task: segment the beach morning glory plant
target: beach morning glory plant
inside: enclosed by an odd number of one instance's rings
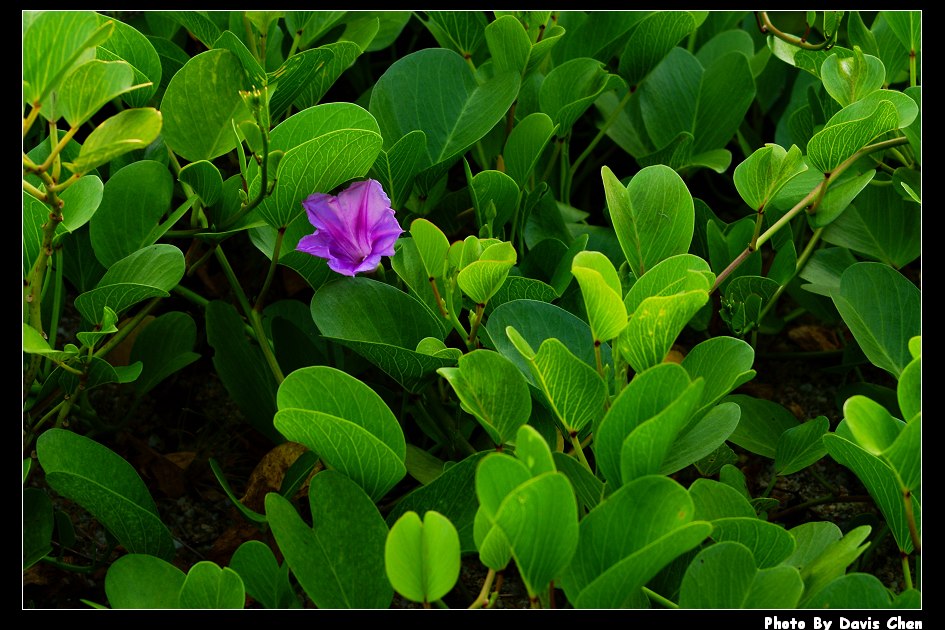
[[[351,276],[376,269],[382,256],[392,256],[394,252],[394,243],[403,231],[396,219],[389,199],[378,180],[369,179],[364,181],[355,182],[336,196],[323,193],[313,193],[302,203],[307,212],[309,220],[316,229],[315,233],[301,238],[297,246],[298,250],[326,259],[330,268],[340,274]]]

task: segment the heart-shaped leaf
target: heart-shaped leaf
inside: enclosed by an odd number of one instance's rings
[[[714,521],[721,519],[736,518],[757,518],[755,511],[747,498],[732,487],[724,483],[703,477],[695,480],[688,489],[695,508],[694,516],[697,520]]]
[[[793,144],[788,152],[776,144],[767,144],[757,150],[735,168],[733,175],[734,183],[738,192],[747,205],[755,211],[763,211],[768,203],[787,182],[797,174],[807,170],[801,150]]]
[[[822,588],[813,596],[805,602],[805,608],[849,609],[862,607],[872,609],[881,609],[893,607],[889,590],[876,576],[864,573],[850,573],[837,578]]]
[[[716,452],[729,438],[739,423],[741,413],[739,407],[733,403],[721,403],[703,413],[704,407],[691,414],[689,424],[676,439],[665,458],[660,469],[660,474],[672,474]]]
[[[457,276],[456,280],[462,291],[478,305],[485,305],[503,284],[509,272],[517,260],[517,255],[511,243],[507,242],[499,242],[491,245],[484,249],[478,259],[463,267]]]
[[[416,512],[411,511],[403,514],[390,529],[385,546],[385,565],[388,578],[397,592],[411,601],[427,603],[438,600],[448,593],[457,582],[460,572],[460,543],[456,529],[446,517],[434,511],[427,511],[422,521]]]
[[[120,557],[110,565],[106,574],[104,586],[109,605],[114,609],[179,609],[179,595],[187,576],[178,568],[172,564],[155,556],[137,553],[130,553]]]
[[[737,428],[730,438],[731,442],[749,451],[771,459],[775,459],[778,442],[782,433],[789,429],[799,426],[799,423],[792,413],[778,403],[741,394],[726,396],[723,401],[737,403],[741,409],[741,419]]]
[[[392,208],[396,210],[403,208],[412,190],[415,176],[425,167],[430,165],[424,160],[428,159],[425,149],[426,143],[426,134],[420,130],[414,130],[403,136],[392,146],[386,150],[381,150],[369,174],[380,182],[389,195]]]
[[[163,70],[158,53],[149,39],[135,28],[121,21],[115,20],[113,33],[96,51],[97,58],[107,61],[122,60],[131,65],[134,75],[134,84],[146,86],[121,94],[121,99],[131,107],[145,107],[162,83]],[[103,15],[99,15],[100,23],[110,21]]]
[[[501,15],[485,26],[484,35],[493,64],[501,71],[517,72],[522,76],[525,72],[532,47],[527,31],[515,17],[510,15]]]
[[[605,65],[598,60],[584,57],[580,57],[565,61],[550,71],[542,83],[539,92],[539,104],[542,111],[547,114],[558,127],[558,134],[563,137],[568,134],[575,123],[603,92],[624,86],[624,80],[619,76],[608,72]]]
[[[542,153],[557,129],[550,117],[546,114],[541,112],[533,112],[518,122],[513,128],[506,141],[503,153],[503,157],[507,174],[518,184],[519,188],[524,189],[528,178],[534,170]],[[516,28],[520,30],[520,26],[515,24]]]
[[[690,350],[681,363],[693,381],[700,377],[706,380],[700,409],[693,415],[699,416],[727,394],[754,377],[756,372],[751,367],[754,361],[754,350],[749,344],[741,340],[730,337],[719,336],[708,339],[698,344]]]
[[[479,225],[491,224],[493,232],[497,233],[517,215],[521,196],[518,184],[508,175],[500,171],[492,170],[486,170],[476,174],[471,180],[469,188]],[[488,219],[489,203],[495,207],[495,218]]]
[[[245,588],[239,575],[233,570],[229,568],[222,568],[210,561],[201,561],[191,567],[184,581],[179,594],[179,607],[185,609],[242,609],[245,605]]]
[[[635,24],[620,55],[619,72],[629,85],[636,87],[649,73],[685,36],[696,28],[697,22],[692,12],[672,11],[656,11]]]
[[[67,430],[53,428],[45,431],[36,441],[37,456],[46,476],[46,481],[57,492],[81,505],[100,521],[129,552],[149,554],[168,561],[175,555],[175,549],[170,532],[161,520],[153,499],[144,483],[130,464],[106,447],[90,439]]]
[[[708,292],[704,290],[695,290],[668,296],[648,297],[634,310],[626,327],[618,338],[617,347],[633,369],[639,373],[663,361],[685,326],[708,300]]]
[[[388,608],[393,598],[393,589],[387,578],[384,563],[384,547],[389,530],[373,502],[359,486],[340,473],[327,469],[315,475],[310,482],[309,495],[313,526],[309,528],[289,501],[276,493],[269,493],[265,500],[266,514],[279,548],[296,578],[310,599],[320,608]]]
[[[808,161],[812,167],[826,174],[830,173],[842,163],[883,133],[896,129],[901,126],[899,113],[894,103],[888,100],[863,99],[847,106],[831,118],[821,131],[817,132],[808,143],[807,148]]]
[[[202,160],[188,164],[181,169],[178,175],[178,180],[188,185],[200,196],[202,203],[206,206],[213,206],[221,199],[223,192],[223,180],[219,170],[210,161]]]
[[[450,246],[449,240],[435,224],[421,217],[411,222],[410,233],[429,279],[442,278],[446,273],[448,266],[448,253]]]
[[[683,578],[680,588],[679,603],[682,608],[791,608],[796,606],[804,590],[804,583],[798,570],[790,566],[782,566],[759,570],[750,550],[742,544],[732,541],[722,541],[702,550],[690,564]]]
[[[770,568],[776,566],[793,554],[796,547],[795,539],[789,532],[779,525],[762,520],[753,515],[749,517],[728,517],[712,520],[713,528],[712,537],[716,542],[729,541],[738,542],[748,548],[752,554],[756,567],[761,569]]]
[[[258,540],[247,540],[236,549],[230,561],[230,568],[240,575],[248,595],[268,609],[301,608],[300,603],[289,579],[288,565],[284,563],[280,566],[268,545]]]
[[[62,97],[59,105],[63,117],[71,127],[78,127],[88,120],[108,102],[124,93],[133,89],[134,74],[130,65],[123,61],[108,62],[93,60],[82,65],[66,77],[61,86]]]
[[[885,80],[886,72],[881,60],[871,55],[865,54],[858,47],[854,47],[854,56],[841,58],[838,54],[834,54],[827,58],[821,66],[820,72],[826,91],[838,102],[843,106],[853,103],[870,93],[881,88]]]
[[[404,463],[406,446],[403,432],[396,418],[381,398],[369,387],[354,377],[329,366],[311,366],[294,371],[281,383],[277,396],[278,411],[273,424],[288,440],[303,444],[316,453],[332,468],[343,473],[360,485],[372,499],[378,500],[406,474]]]

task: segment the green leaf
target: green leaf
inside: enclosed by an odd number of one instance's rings
[[[882,457],[888,462],[897,475],[900,486],[904,493],[917,494],[921,487],[921,416],[916,416],[900,433],[895,442],[882,453]]]
[[[522,354],[528,362],[534,379],[549,405],[552,411],[568,432],[576,435],[590,422],[595,422],[603,412],[606,395],[606,385],[597,372],[569,351],[559,339],[551,338],[543,341],[537,353],[532,357]]]
[[[446,273],[448,265],[448,253],[450,245],[449,241],[443,232],[436,225],[421,217],[413,220],[410,226],[410,233],[424,267],[429,278],[443,278]]]
[[[521,75],[524,75],[532,48],[532,44],[528,36],[527,30],[523,29],[521,23],[512,15],[501,15],[485,26],[484,35],[494,66],[501,72],[517,72]]]
[[[402,137],[386,151],[381,150],[374,164],[370,170],[369,175],[379,181],[390,196],[392,208],[396,210],[402,209],[410,196],[416,174],[427,164],[423,161],[428,158],[425,150],[426,142],[426,134],[420,130],[414,130]]]
[[[603,498],[604,490],[604,482],[596,476],[576,458],[556,450],[552,455],[554,467],[569,479],[579,502],[584,509],[591,510],[597,506]]]
[[[485,305],[503,284],[509,272],[517,260],[517,253],[510,242],[500,242],[491,245],[484,249],[478,259],[465,266],[459,273],[456,280],[463,292],[477,304]]]
[[[34,107],[43,102],[50,93],[58,88],[60,82],[73,68],[94,57],[93,48],[108,39],[115,26],[110,22],[99,27],[99,15],[90,11],[45,11],[37,16],[28,26],[24,22],[23,45],[23,99]]]
[[[213,44],[219,37],[221,33],[220,29],[214,21],[206,15],[207,11],[168,11],[163,14],[176,21],[188,31],[207,48],[211,48]]]
[[[179,609],[179,595],[187,576],[176,566],[160,558],[148,554],[130,553],[120,557],[109,566],[104,581],[105,594],[112,609]]]
[[[185,313],[173,311],[159,316],[144,327],[136,338],[129,357],[129,362],[141,361],[144,365],[142,375],[135,381],[135,391],[138,396],[142,396],[151,390],[168,376],[199,359],[201,355],[192,351],[196,341],[196,325],[191,317]]]
[[[317,54],[312,51],[307,51],[289,58],[286,63],[299,63],[291,61],[297,56],[305,55],[305,60],[300,66],[301,70],[292,80],[303,80],[308,72],[311,80],[301,82],[301,90],[292,104],[300,111],[318,104],[335,82],[357,59],[363,51],[359,44],[351,41],[338,41],[318,47],[313,51],[326,51],[330,54],[325,65],[321,66],[318,62],[326,60],[324,53]]]
[[[527,361],[512,344],[506,335],[506,328],[513,325],[532,347],[539,347],[545,340],[553,338],[566,346],[569,351],[589,366],[597,366],[593,346],[593,337],[587,324],[572,314],[555,305],[533,300],[514,300],[500,306],[493,311],[486,323],[488,341],[484,339],[484,344],[497,350],[519,367],[532,384],[537,384]],[[611,363],[610,348],[606,344],[601,346],[603,364]]]
[[[249,424],[276,444],[285,440],[273,425],[273,416],[276,411],[276,383],[259,348],[251,344],[244,331],[245,324],[233,305],[217,300],[209,302],[205,310],[208,344],[214,349],[213,364],[224,385],[245,416]]]
[[[457,395],[464,410],[475,416],[497,446],[509,441],[521,425],[527,421],[531,413],[531,399],[526,380],[520,371],[508,359],[493,350],[477,349],[460,357],[457,368],[441,368],[437,371],[448,381]]]
[[[517,216],[521,194],[517,182],[503,172],[494,170],[486,170],[478,173],[471,179],[469,190],[476,210],[477,222],[480,226],[487,224],[491,224],[493,232],[498,233],[503,227]],[[487,219],[489,204],[493,204],[495,209],[495,216],[492,220]]]
[[[729,517],[717,519],[712,522],[714,528],[712,534],[713,539],[718,542],[727,541],[739,542],[751,551],[756,567],[762,569],[774,567],[793,554],[796,547],[796,542],[792,535],[781,526],[776,524],[761,520],[753,515],[749,517]]]
[[[692,380],[702,377],[705,381],[701,405],[694,415],[699,417],[711,406],[717,403],[724,396],[754,377],[756,373],[751,367],[754,361],[754,350],[748,343],[731,337],[717,336],[701,342],[691,349],[681,363]]]
[[[910,53],[920,53],[921,49],[921,11],[883,11],[883,16],[890,29],[895,34],[897,38]]]
[[[107,268],[142,248],[153,244],[156,239],[151,238],[157,226],[170,207],[173,190],[173,181],[166,167],[160,163],[150,160],[142,160],[128,165],[112,175],[105,185],[101,202],[90,222],[90,234],[96,258]]]
[[[202,203],[206,206],[213,206],[219,201],[223,193],[223,180],[219,170],[210,161],[202,160],[188,164],[181,169],[178,175],[178,180],[188,185],[200,196]]]
[[[375,84],[371,94],[369,109],[376,118],[387,148],[410,131],[421,130],[426,133],[428,165],[448,168],[471,146],[483,137],[503,118],[518,94],[520,79],[518,73],[504,72],[479,85],[462,57],[453,51],[442,49],[423,49],[402,57],[389,67]],[[414,85],[415,89],[404,91],[403,85]]]
[[[710,299],[706,290],[697,290],[673,295],[648,297],[634,310],[626,327],[618,338],[617,347],[632,368],[639,373],[663,361],[683,329],[697,312]]]
[[[498,532],[508,543],[530,597],[534,597],[564,570],[573,556],[578,543],[578,523],[576,499],[567,478],[559,472],[545,472],[533,477],[527,477],[518,483],[504,481],[509,490],[490,497],[484,495],[486,486],[499,480],[490,478],[498,470],[493,466],[486,465],[493,459],[512,459],[507,455],[496,453],[487,457],[477,471],[477,492],[482,506],[480,510],[487,520],[492,532]],[[486,506],[498,499],[500,501],[494,511]]]
[[[210,561],[201,561],[191,567],[181,588],[179,598],[180,608],[189,609],[242,609],[245,604],[245,590],[242,580],[236,572],[229,568],[222,568]]]
[[[336,56],[331,48],[326,46],[304,51],[291,56],[275,71],[271,75],[270,82],[275,82],[275,91],[270,100],[270,118],[277,121],[294,102],[313,88],[313,84],[317,85],[331,69]],[[314,105],[320,97],[314,99],[309,97]]]
[[[189,161],[211,160],[232,150],[236,143],[231,124],[253,119],[240,94],[240,90],[249,89],[248,81],[239,58],[227,49],[210,49],[193,57],[173,77],[167,87],[160,108],[165,117],[164,139],[168,146]]]
[[[862,395],[855,395],[846,400],[843,406],[844,419],[855,443],[871,454],[878,456],[893,444],[905,425],[901,420],[893,418],[882,405]]]
[[[38,459],[45,473],[47,482],[55,491],[85,508],[108,529],[129,552],[150,554],[169,561],[175,552],[172,536],[166,526],[162,523],[155,504],[146,486],[132,466],[109,449],[87,438],[67,430],[53,428],[47,430],[37,439],[36,446]]]
[[[778,439],[775,460],[775,473],[780,476],[785,476],[798,472],[820,460],[826,453],[821,438],[829,431],[829,420],[824,416],[819,416],[814,419],[784,431]]]
[[[830,173],[851,156],[882,134],[900,127],[900,119],[896,106],[890,101],[869,101],[865,99],[847,106],[828,121],[824,128],[813,136],[807,146],[808,160],[812,167],[823,173]]]
[[[760,323],[761,312],[766,303],[773,299],[779,288],[778,283],[768,278],[751,275],[745,275],[731,279],[724,290],[720,315],[735,334],[742,335]]]
[[[60,225],[64,231],[74,232],[87,223],[94,215],[100,206],[104,193],[104,186],[99,178],[94,175],[85,175],[60,194],[60,198],[63,202],[63,221]],[[57,235],[60,231],[57,226]]]
[[[381,140],[376,121],[367,111],[352,103],[331,103],[310,108],[294,115],[272,130],[269,149],[286,151],[279,165],[277,183],[271,196],[265,198],[258,208],[259,215],[275,228],[286,226],[304,212],[302,201],[315,192],[329,193],[337,186],[351,179],[364,176],[374,162],[381,147]],[[250,196],[258,194],[260,183],[258,174],[250,187]]]
[[[697,256],[687,253],[672,256],[655,265],[633,284],[625,297],[624,302],[628,313],[632,314],[647,297],[670,296],[694,290],[709,290],[716,279],[707,262]]]
[[[540,301],[550,303],[559,296],[553,287],[537,279],[509,275],[496,293],[491,298],[484,311],[484,316],[489,317],[495,308],[510,301],[523,299]]]
[[[403,432],[396,418],[381,398],[365,384],[341,371],[327,366],[311,366],[294,371],[281,383],[277,396],[278,411],[274,419],[274,426],[290,441],[301,443],[318,454],[326,464],[350,477],[374,500],[378,500],[406,474],[404,463],[406,446]]]
[[[840,290],[833,298],[834,303],[866,356],[875,365],[885,370],[898,379],[902,371],[911,360],[908,345],[909,338],[921,334],[920,290],[897,271],[880,263],[863,262],[852,265],[844,271],[840,281]]]
[[[721,403],[702,415],[701,409],[691,415],[690,423],[675,440],[660,469],[660,474],[672,474],[717,452],[734,431],[739,422],[741,412],[738,406],[733,403]]]
[[[873,498],[892,532],[900,551],[907,554],[913,551],[913,543],[910,534],[902,492],[897,474],[889,464],[856,444],[848,430],[844,436],[845,423],[841,422],[837,432],[824,435],[823,440],[828,453],[837,462],[853,471]],[[921,532],[920,510],[917,497],[913,496],[911,500],[917,531]]]
[[[64,162],[63,165],[75,173],[84,174],[101,165],[106,163],[119,156],[133,150],[145,148],[157,138],[162,129],[163,114],[154,108],[137,108],[125,110],[107,119],[95,128],[86,139],[77,156],[72,162]]]
[[[603,92],[624,86],[623,78],[607,72],[606,65],[595,59],[580,57],[566,61],[549,72],[542,83],[539,92],[540,110],[547,114],[558,127],[558,135],[562,137],[568,134],[577,121]]]
[[[389,285],[366,278],[351,278],[331,282],[320,288],[312,298],[311,306],[312,316],[321,333],[326,337],[351,348],[379,367],[410,391],[419,391],[429,376],[439,368],[452,366],[455,362],[451,359],[432,357],[414,350],[422,339],[429,337],[442,339],[447,335],[443,325],[419,301]]]
[[[786,560],[784,564],[798,567],[804,582],[804,595],[801,601],[802,606],[824,586],[845,573],[847,567],[867,548],[868,544],[863,544],[870,532],[870,526],[860,526],[843,535],[838,527],[832,523],[822,522],[814,522],[800,525],[789,531],[798,543],[794,554]]]
[[[635,24],[620,55],[619,72],[630,86],[636,86],[657,66],[684,37],[696,28],[696,20],[692,12],[658,11],[645,17]]]
[[[182,252],[174,245],[158,244],[142,248],[112,264],[97,284],[95,288],[79,295],[75,301],[75,306],[88,322],[98,323],[103,309],[106,305],[119,315],[131,306],[151,297],[168,297],[170,289],[178,284],[184,273],[184,261]]]
[[[115,20],[113,33],[96,51],[97,57],[106,61],[123,60],[130,64],[133,70],[135,84],[147,86],[122,94],[122,100],[131,107],[144,107],[158,90],[162,77],[162,65],[154,45],[141,33],[133,27],[121,21]],[[101,24],[109,20],[104,16],[99,16]]]
[[[792,608],[796,606],[804,590],[804,585],[798,571],[793,567],[775,567],[766,571],[758,569],[750,550],[742,544],[732,541],[723,541],[706,548],[699,553],[689,566],[680,585],[679,606],[687,608]]]
[[[523,189],[529,177],[535,169],[542,154],[557,129],[552,120],[547,114],[540,112],[533,112],[518,122],[513,128],[506,141],[503,154],[507,174]],[[515,24],[516,28],[520,30],[520,26]]]
[[[434,511],[426,511],[422,523],[417,512],[410,511],[403,514],[390,529],[385,546],[385,565],[388,578],[396,591],[409,600],[424,603],[439,600],[451,590],[458,580],[460,572],[460,546],[458,533],[448,518]]]
[[[63,81],[61,89],[62,95],[58,103],[62,115],[71,127],[78,127],[88,120],[106,104],[118,96],[139,86],[132,86],[134,74],[130,65],[123,61],[108,62],[96,60],[91,60],[80,66]]]
[[[837,578],[822,588],[812,597],[805,602],[805,607],[810,609],[815,608],[837,609],[854,608],[882,609],[893,607],[889,590],[876,576],[864,573],[850,573]]]
[[[854,56],[841,58],[838,54],[833,54],[825,60],[821,67],[820,72],[826,91],[838,102],[843,106],[853,103],[870,93],[881,88],[885,82],[886,72],[882,62],[877,57],[863,53],[858,47],[854,47]]]
[[[638,90],[639,106],[643,124],[654,148],[666,147],[683,131],[693,134],[692,154],[697,155],[710,150],[723,148],[736,133],[755,95],[756,90],[748,61],[744,55],[734,51],[714,60],[705,69],[692,54],[679,46],[671,50],[647,77]]]
[[[693,521],[694,506],[686,490],[676,482],[666,477],[653,475],[637,479],[625,485],[605,499],[581,521],[579,545],[572,562],[561,577],[561,584],[568,598],[576,608],[611,608],[644,607],[647,601],[639,589],[675,558],[698,545],[712,532],[710,523]]]
[[[721,519],[738,518],[757,518],[755,511],[746,497],[730,486],[721,482],[702,477],[695,480],[688,489],[695,508],[694,519],[714,522]]]
[[[755,152],[735,168],[733,176],[735,186],[745,203],[755,211],[763,211],[768,203],[787,182],[797,174],[807,170],[800,149],[793,144],[788,152],[777,144],[767,144]]]
[[[22,499],[23,521],[23,567],[24,571],[53,551],[51,543],[54,527],[54,518],[52,501],[43,489],[28,487],[23,489]]]
[[[810,226],[814,229],[828,226],[836,220],[843,217],[852,202],[866,187],[874,177],[877,171],[870,169],[859,175],[854,174],[848,177],[843,177],[829,188],[827,193],[818,205],[815,213],[808,216]],[[837,234],[837,229],[832,232]]]
[[[823,232],[823,240],[847,248],[897,268],[901,268],[921,256],[921,206],[906,202],[889,187],[868,186],[856,198],[856,203],[848,208]]]
[[[572,273],[578,281],[581,291],[595,343],[613,339],[627,326],[627,312],[622,299],[622,287],[616,270],[608,258],[599,252],[581,251],[576,254],[572,261]]]
[[[648,420],[656,418],[665,412],[665,417],[675,421],[677,409],[673,409],[674,404],[684,397],[688,398],[687,390],[691,383],[684,369],[674,363],[666,363],[637,374],[616,398],[602,420],[594,428],[594,452],[599,472],[613,486],[620,486],[622,478],[622,448],[627,437]],[[667,431],[675,437],[672,426],[668,425]]]
[[[897,398],[903,419],[907,422],[911,422],[916,415],[921,412],[921,355],[914,358],[902,371],[897,388]]]
[[[78,348],[73,344],[68,344],[61,350],[56,350],[50,347],[45,337],[41,333],[24,322],[22,325],[22,341],[23,351],[32,354],[43,356],[57,362],[64,362],[78,356],[79,352]]]
[[[285,17],[286,28],[293,35],[299,37],[299,48],[307,48],[333,27],[341,23],[348,13],[344,11],[287,11]]]
[[[692,240],[694,225],[694,208],[692,198],[683,180],[671,169],[661,164],[644,168],[634,175],[629,184],[625,187],[606,166],[601,169],[608,209],[621,247],[635,277],[639,278],[651,267],[670,256],[686,253]]]
[[[309,527],[301,518],[288,500],[275,493],[268,493],[265,502],[267,517],[279,548],[296,578],[314,604],[320,608],[388,608],[393,598],[393,590],[387,578],[384,563],[384,548],[389,529],[374,504],[361,488],[342,474],[326,469],[311,479],[309,495],[313,526]]]
[[[434,480],[423,486],[418,487],[398,501],[387,517],[387,523],[391,525],[406,512],[412,510],[418,513],[424,513],[431,510],[440,513],[450,520],[458,530],[462,553],[477,551],[473,536],[473,525],[478,506],[475,489],[475,472],[480,460],[488,453],[478,452],[446,468]],[[409,469],[410,448],[408,447],[408,467]]]
[[[771,459],[776,457],[777,447],[781,434],[787,430],[796,427],[800,424],[791,412],[778,403],[741,394],[726,396],[723,401],[737,403],[741,408],[741,419],[736,430],[732,434],[729,441],[749,451]]]
[[[258,540],[247,540],[236,549],[230,561],[230,568],[240,575],[248,595],[268,609],[301,608],[300,603],[289,580],[288,564],[280,566],[268,545]]]
[[[420,16],[420,21],[430,30],[437,42],[442,48],[454,50],[465,58],[472,58],[483,43],[486,20],[485,15],[478,11],[426,11],[426,19]]]

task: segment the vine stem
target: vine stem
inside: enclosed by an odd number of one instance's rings
[[[281,384],[285,378],[274,355],[272,347],[263,329],[261,319],[258,313],[254,311],[240,285],[238,280],[223,251],[219,244],[214,250],[217,259],[236,295],[238,301],[255,333],[260,348],[277,384]]]
[[[262,289],[261,289],[254,305],[254,310],[257,314],[261,312],[264,299],[271,285],[280,255],[281,248],[284,238],[285,228],[280,228],[277,232],[277,236],[274,245],[272,259]]]
[[[901,554],[901,560],[903,575],[904,580],[905,590],[909,590],[913,588],[910,568],[907,554]]]
[[[474,601],[468,608],[471,609],[477,609],[489,604],[489,593],[496,575],[495,569],[490,568],[486,576],[479,594]]]
[[[917,529],[912,503],[912,497],[910,489],[903,490],[903,497],[909,531],[916,553],[921,553],[921,541]]]
[[[603,138],[606,132],[626,106],[630,99],[633,93],[633,89],[628,89],[627,93],[621,100],[610,114],[596,135],[585,149],[571,165],[570,172],[572,179],[580,165],[590,154],[597,145]]]
[[[837,180],[841,174],[862,157],[876,151],[888,149],[908,143],[908,139],[904,137],[899,137],[865,146],[839,165],[821,181],[800,201],[757,238],[754,249],[750,244],[717,276],[716,281],[709,294],[717,290],[724,280],[751,254],[759,248],[785,225],[793,219],[803,210],[812,204],[814,208],[825,193],[830,184]]]
[[[825,50],[831,48],[835,40],[835,35],[820,44],[812,44],[802,39],[785,33],[776,28],[771,22],[766,11],[759,11],[756,15],[758,16],[762,32],[769,32],[776,37],[788,43],[803,49],[810,50]]]
[[[38,167],[40,170],[47,171],[53,163],[54,160],[60,153],[80,128],[79,126],[73,126],[66,133],[52,149],[49,155],[43,163]]]
[[[582,446],[578,438],[576,433],[569,433],[569,437],[579,461],[593,474],[594,472],[584,454]]]
[[[35,121],[38,116],[40,109],[40,105],[38,102],[33,104],[30,111],[27,116],[24,120],[23,127],[23,136],[25,137],[32,125]]]

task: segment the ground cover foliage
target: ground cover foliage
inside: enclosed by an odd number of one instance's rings
[[[921,608],[921,12],[527,11],[462,12],[150,11],[142,12],[26,11],[23,16],[23,571],[92,576],[103,596],[81,604],[109,608],[285,608],[496,607],[512,575],[534,608]],[[243,525],[226,558],[194,560],[154,498],[186,470],[202,470]],[[162,442],[188,402],[160,399],[183,373],[218,386],[228,426],[197,454],[166,451]],[[796,366],[800,382],[828,371],[843,382],[828,412],[814,414],[773,401],[757,383],[779,359]],[[817,519],[805,507],[847,503],[846,490],[827,472],[840,470],[862,489],[859,518]],[[823,496],[789,507],[775,488],[813,478]],[[898,558],[894,581],[869,570],[865,558],[883,544]],[[136,438],[147,408],[147,419],[154,440]],[[23,607],[56,607],[34,593]],[[90,519],[102,540],[84,540]]]

